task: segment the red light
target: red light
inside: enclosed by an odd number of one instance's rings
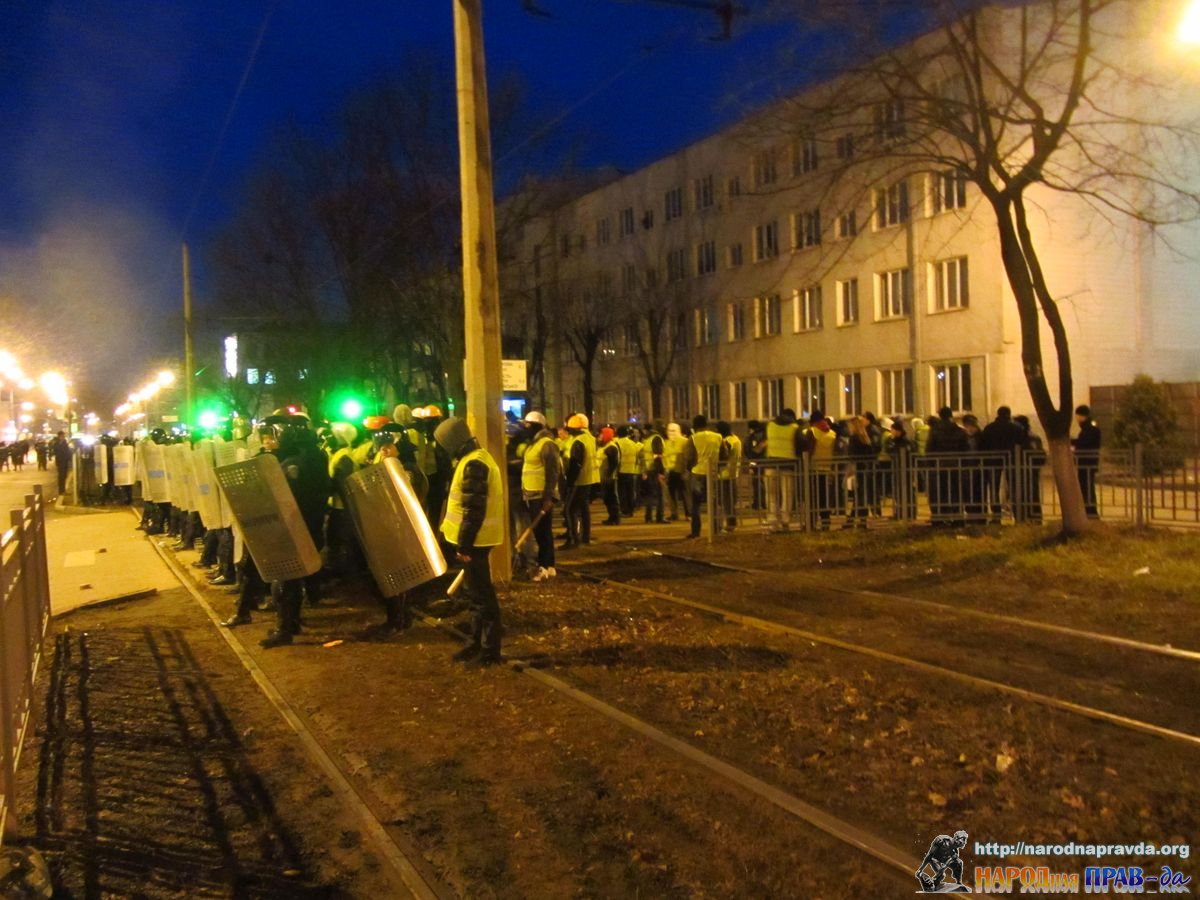
[[[288,414],[295,415],[299,412],[299,407],[292,405],[287,406]]]

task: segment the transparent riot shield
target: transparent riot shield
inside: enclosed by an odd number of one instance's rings
[[[143,446],[146,478],[144,485],[148,487],[150,501],[157,503],[164,503],[169,502],[169,493],[167,483],[167,476],[164,452],[165,448],[161,445],[151,442]]]
[[[220,496],[213,463],[213,442],[209,438],[197,442],[192,449],[191,460],[194,482],[194,499],[203,524],[206,529],[214,529],[222,527],[222,513]]]
[[[113,483],[117,486],[131,486],[134,482],[134,451],[134,447],[125,444],[121,444],[111,448],[113,459]]]
[[[446,573],[447,566],[435,536],[406,473],[398,459],[389,458],[380,463],[369,466],[346,479],[345,486],[346,501],[372,573],[384,597],[393,597]]]
[[[227,498],[237,525],[250,552],[264,579],[269,581],[294,579],[314,574],[321,568],[321,558],[308,531],[279,461],[274,455],[264,454],[251,459],[216,468],[216,477]]]
[[[103,485],[108,484],[108,461],[109,449],[107,445],[101,442],[97,442],[93,447],[94,478],[97,485]]]

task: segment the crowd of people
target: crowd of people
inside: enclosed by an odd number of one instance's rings
[[[346,480],[366,467],[393,457],[400,463],[446,553],[464,568],[463,592],[475,616],[470,640],[455,656],[490,663],[500,660],[501,616],[489,569],[489,555],[503,542],[505,516],[514,535],[529,532],[537,549],[531,561],[531,579],[540,582],[557,577],[556,556],[592,542],[592,506],[600,501],[605,512],[601,528],[640,518],[646,525],[688,521],[687,538],[700,536],[706,504],[716,529],[735,530],[743,502],[775,530],[787,530],[801,501],[811,506],[817,527],[828,528],[834,515],[843,516],[847,527],[864,527],[868,515],[882,515],[884,498],[892,498],[892,516],[913,517],[916,490],[926,493],[934,525],[996,521],[1017,475],[1010,463],[1020,450],[1039,468],[1046,455],[1027,418],[1001,407],[990,424],[944,409],[929,420],[874,417],[871,412],[834,422],[816,410],[803,423],[788,409],[769,422],[751,422],[744,441],[728,423],[697,416],[687,425],[624,424],[593,429],[586,414],[573,413],[560,428],[553,428],[539,410],[510,421],[506,459],[497,461],[481,446],[461,419],[446,417],[437,405],[412,409],[402,403],[390,417],[368,417],[360,426],[344,422],[314,424],[304,413],[280,410],[247,435],[226,434],[225,439],[244,437],[247,453],[277,455],[315,547],[323,552],[324,568],[315,575],[267,585],[248,551],[235,561],[233,529],[204,521],[199,511],[145,501],[140,529],[177,537],[176,550],[203,546],[196,566],[209,571],[209,582],[238,596],[235,613],[223,624],[232,628],[250,624],[254,611],[274,607],[277,625],[262,643],[268,647],[289,644],[300,629],[303,603],[318,604],[324,581],[362,577],[367,567],[346,494]],[[1088,515],[1095,515],[1095,468],[1101,436],[1086,406],[1076,410],[1081,433],[1074,441]],[[406,596],[380,597],[386,609],[385,631],[403,631],[413,622]],[[1040,498],[1034,494],[1012,512],[1017,518],[1040,519]],[[157,431],[145,440],[161,444],[190,439]],[[509,496],[503,496],[501,465],[507,465]],[[564,531],[556,538],[554,511],[559,510]]]

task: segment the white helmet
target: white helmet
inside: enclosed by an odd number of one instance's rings
[[[527,424],[535,424],[546,428],[547,421],[543,413],[536,411],[531,411],[525,416],[523,421]]]

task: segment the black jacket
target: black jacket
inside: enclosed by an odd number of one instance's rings
[[[1077,454],[1085,454],[1094,458],[1099,452],[1101,448],[1101,430],[1094,421],[1089,421],[1082,425],[1078,436],[1072,442]]]
[[[979,450],[987,452],[1001,452],[1012,454],[1015,449],[1027,447],[1028,438],[1025,430],[1009,417],[999,417],[983,428],[979,441]]]
[[[926,449],[927,453],[966,453],[969,449],[968,435],[956,422],[939,419],[931,421],[931,429]]]
[[[294,439],[284,438],[276,454],[284,471],[295,499],[311,536],[318,549],[323,547],[324,518],[331,489],[327,458],[316,442],[315,433],[311,439],[304,437]]]
[[[465,463],[461,486],[463,509],[462,523],[459,531],[458,548],[463,551],[472,550],[476,538],[485,521],[487,513],[489,469],[487,465],[478,459]]]

